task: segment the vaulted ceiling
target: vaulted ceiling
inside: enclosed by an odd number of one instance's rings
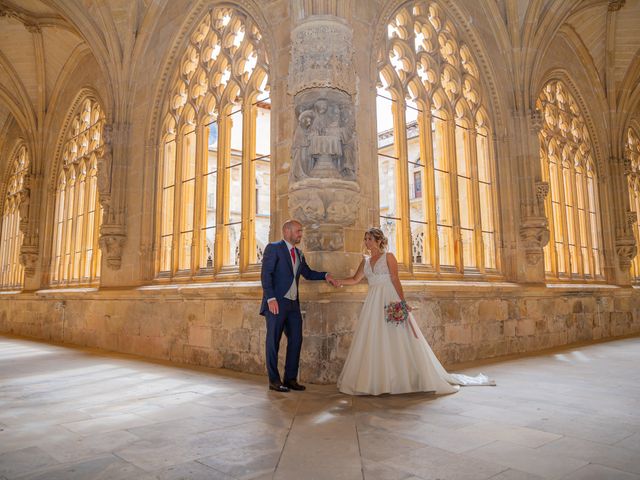
[[[31,129],[37,126],[53,97],[70,60],[84,53],[92,54],[104,77],[111,77],[104,83],[111,85],[126,81],[126,77],[133,71],[130,67],[135,58],[140,38],[149,38],[156,25],[154,20],[161,16],[167,0],[20,0],[0,0],[0,132],[12,114],[22,128]],[[542,35],[542,31],[552,24],[556,34],[570,29],[584,46],[596,71],[604,90],[609,91],[613,85],[617,99],[621,90],[633,88],[640,78],[640,35],[637,25],[640,25],[640,0],[481,0],[495,2],[506,23],[508,9],[515,10],[520,32],[530,25]],[[353,8],[380,8],[384,1],[352,0]],[[554,16],[560,17],[558,22],[545,24],[542,19]],[[126,95],[126,88],[114,87],[115,95]],[[613,22],[608,12],[620,9]],[[296,0],[309,3],[315,0]]]

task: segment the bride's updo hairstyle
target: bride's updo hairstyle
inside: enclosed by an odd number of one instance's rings
[[[387,250],[388,244],[388,240],[381,229],[375,227],[371,227],[365,232],[365,236],[367,235],[371,236],[374,240],[378,244],[381,251],[384,252]]]

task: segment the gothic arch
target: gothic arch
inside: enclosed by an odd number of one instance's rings
[[[151,109],[150,119],[146,129],[145,137],[149,145],[157,145],[160,140],[165,108],[172,85],[172,81],[178,70],[178,64],[191,36],[199,25],[206,12],[210,11],[214,8],[227,6],[235,8],[247,14],[259,27],[262,37],[261,41],[265,44],[268,58],[272,61],[275,57],[275,40],[271,34],[271,30],[256,0],[213,2],[206,0],[199,0],[187,15],[181,26],[170,43],[171,47],[166,53],[162,62],[161,75],[157,81]]]
[[[491,121],[495,133],[507,130],[507,122],[510,100],[509,96],[500,93],[499,83],[510,84],[514,81],[510,78],[499,79],[490,56],[487,52],[486,44],[481,39],[477,31],[469,22],[458,0],[432,0],[437,4],[446,9],[447,16],[453,20],[460,36],[471,48],[471,52],[480,69],[479,76],[481,84],[486,89]],[[373,35],[374,55],[371,56],[371,71],[373,76],[377,77],[378,50],[381,46],[388,24],[395,12],[405,4],[409,3],[409,0],[390,0],[380,12],[374,24]],[[482,1],[482,6],[490,11],[485,20],[491,23],[490,31],[495,33],[494,37],[498,45],[505,51],[511,50],[504,24],[500,22],[502,18],[494,2],[488,2]]]
[[[550,82],[556,80],[563,82],[578,105],[587,125],[595,156],[596,170],[598,177],[602,178],[606,175],[608,162],[601,140],[597,134],[602,130],[598,128],[593,116],[593,108],[590,108],[584,97],[569,72],[564,69],[555,68],[548,71],[539,77],[534,84],[535,88],[531,90],[529,100],[531,105],[535,106],[538,98],[544,87]],[[601,111],[606,111],[605,107],[601,107]],[[599,94],[598,96],[599,101],[603,100]],[[606,147],[606,138],[604,143]]]

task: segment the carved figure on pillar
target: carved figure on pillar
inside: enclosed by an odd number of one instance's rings
[[[326,15],[310,17],[295,28],[292,34],[292,55],[289,80],[289,92],[294,97],[296,125],[291,151],[291,165],[288,201],[291,215],[305,226],[305,243],[307,251],[340,251],[344,249],[344,228],[355,224],[359,206],[359,186],[357,182],[357,162],[354,114],[355,74],[352,61],[353,56],[351,28],[340,18]]]

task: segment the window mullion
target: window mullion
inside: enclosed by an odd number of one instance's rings
[[[408,165],[408,153],[406,123],[405,115],[406,105],[404,98],[399,97],[398,101],[393,104],[394,126],[395,132],[403,132],[397,136],[396,152],[397,156],[397,166],[398,177],[396,181],[396,197],[398,211],[395,214],[400,217],[398,227],[396,230],[396,240],[398,261],[408,267],[411,265],[411,229],[409,219]]]
[[[193,223],[191,264],[191,271],[193,275],[199,270],[201,254],[201,236],[203,220],[203,213],[206,208],[206,190],[203,183],[207,163],[206,159],[207,151],[207,136],[205,135],[206,127],[201,123],[195,128],[196,142],[196,153],[194,196]]]
[[[183,127],[178,130],[179,134],[176,137],[176,143],[174,179],[174,208],[172,237],[171,260],[171,276],[175,275],[179,267],[179,263],[181,243],[180,227],[182,223],[183,212],[182,211],[182,187],[184,155],[184,132],[186,127]]]
[[[214,263],[217,271],[221,270],[230,247],[227,232],[228,227],[225,224],[228,217],[230,208],[229,201],[231,173],[227,166],[230,165],[231,157],[231,121],[228,113],[231,111],[231,107],[224,107],[220,107],[218,141],[218,186],[216,194],[218,199],[216,213],[217,219]]]
[[[482,221],[480,208],[481,204],[480,199],[478,166],[477,161],[477,133],[475,129],[470,129],[468,132],[466,145],[465,148],[468,148],[468,163],[470,170],[472,195],[473,201],[474,227],[474,236],[476,255],[476,264],[479,271],[484,273],[485,269],[485,263],[483,242],[482,233]]]
[[[458,185],[457,164],[457,152],[455,142],[455,122],[449,115],[445,123],[445,137],[446,149],[444,154],[447,158],[448,173],[450,181],[449,201],[451,206],[452,224],[454,240],[454,261],[456,268],[460,273],[464,273],[463,248],[462,241]]]
[[[240,252],[239,266],[240,272],[244,272],[252,261],[255,254],[255,237],[254,233],[255,223],[251,220],[255,218],[255,164],[252,160],[255,156],[255,135],[257,107],[253,106],[250,101],[246,101],[242,108],[243,122],[242,140],[243,144],[242,155],[242,200],[241,219]]]

